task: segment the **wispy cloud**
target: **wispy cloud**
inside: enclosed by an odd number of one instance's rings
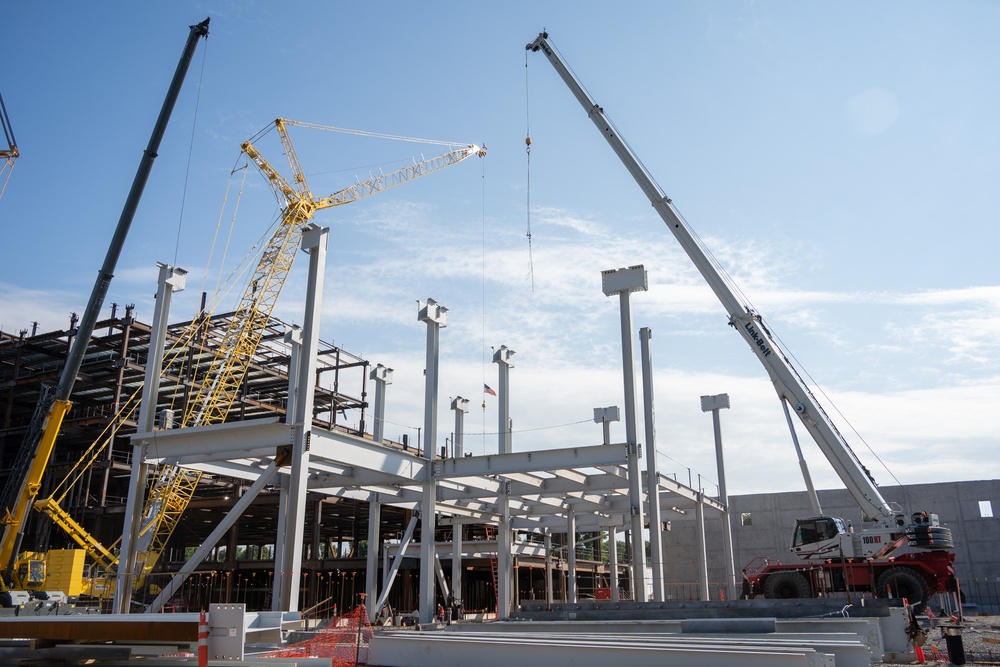
[[[36,322],[40,332],[69,328],[71,312],[81,313],[82,306],[76,293],[58,290],[36,290],[0,282],[0,330],[16,334],[23,330],[27,330],[29,335]]]
[[[714,351],[744,359],[747,351],[729,333],[720,304],[669,235],[646,242],[626,238],[604,243],[614,235],[606,224],[564,211],[549,208],[536,215],[529,276],[527,240],[512,230],[482,242],[480,230],[452,236],[447,215],[434,226],[428,218],[441,215],[429,207],[397,205],[352,220],[379,238],[378,258],[363,248],[337,255],[329,273],[323,325],[332,336],[361,344],[368,359],[397,368],[388,406],[403,430],[421,425],[424,326],[416,321],[416,300],[433,297],[450,309],[448,327],[442,333],[442,391],[448,395],[462,393],[478,404],[481,381],[493,382],[492,348],[502,343],[516,351],[512,403],[518,447],[535,448],[597,442],[600,428],[586,422],[593,407],[622,403],[618,302],[600,292],[600,270],[646,262],[650,277],[650,291],[632,297],[636,328],[649,324],[667,335],[654,337],[657,365],[657,428],[661,452],[682,479],[689,468],[711,485],[717,482],[709,423],[696,405],[702,393],[730,392],[734,404],[724,423],[729,444],[730,486],[736,493],[798,487],[798,469],[779,404],[763,370],[748,361],[714,376],[677,363],[690,356],[711,360]],[[859,366],[841,369],[843,387],[830,393],[902,482],[931,481],[936,476],[919,463],[959,447],[967,456],[986,451],[991,431],[975,416],[989,414],[988,398],[1000,385],[997,377],[964,381],[962,372],[946,368],[949,361],[978,362],[1000,343],[1000,320],[995,313],[1000,288],[908,292],[799,290],[792,287],[795,272],[773,270],[785,260],[781,250],[770,245],[709,239],[719,259],[779,328],[813,336]],[[922,371],[923,387],[903,376],[894,384],[882,378],[869,389],[852,380],[885,371],[878,357],[918,359],[934,369]],[[841,485],[816,450],[809,453],[818,485]],[[880,333],[878,339],[858,341],[854,311],[876,319],[863,325]],[[475,414],[488,433],[495,432],[493,398]],[[872,470],[880,464],[857,437],[851,438]],[[930,347],[950,351],[940,359],[914,351]],[[481,435],[478,446],[492,452],[491,435]],[[372,220],[391,213],[395,221],[382,225]],[[683,339],[683,358],[670,344]]]

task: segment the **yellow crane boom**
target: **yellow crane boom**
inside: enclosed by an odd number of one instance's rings
[[[317,211],[353,202],[460,162],[472,156],[485,156],[485,150],[475,145],[468,145],[413,164],[387,174],[381,174],[322,198],[314,197],[310,191],[287,130],[288,125],[301,124],[279,118],[274,122],[293,173],[294,188],[248,141],[241,146],[243,150],[268,181],[282,206],[282,221],[269,240],[218,349],[213,363],[201,381],[199,390],[189,405],[184,418],[185,427],[224,421],[230,406],[236,399],[238,391],[297,253],[302,231]]]
[[[273,121],[292,172],[293,187],[260,153],[249,140],[240,147],[268,181],[281,206],[281,220],[261,254],[259,261],[208,369],[202,377],[194,379],[197,389],[185,411],[183,426],[188,427],[223,422],[236,399],[251,361],[265,331],[280,293],[297,255],[302,233],[317,211],[353,202],[451,166],[473,156],[485,157],[486,148],[472,144],[462,145],[446,142],[415,141],[450,145],[452,150],[352,185],[328,196],[317,198],[311,192],[287,129],[291,125],[338,131],[344,130],[278,118]],[[169,491],[175,486],[177,478],[184,475],[178,466],[167,464],[162,467],[151,488],[144,512],[143,526],[156,526],[151,530],[142,530],[136,540],[136,553],[146,553],[143,569],[150,570],[188,502]],[[406,139],[387,135],[373,135],[386,138]],[[357,134],[372,135],[364,132],[350,131]]]

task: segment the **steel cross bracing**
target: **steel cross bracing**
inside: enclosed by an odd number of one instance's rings
[[[527,531],[563,527],[570,507],[576,514],[578,531],[628,525],[630,508],[624,443],[436,460],[429,464],[426,459],[393,446],[379,445],[353,434],[312,427],[308,491],[367,502],[375,492],[383,504],[414,510],[420,505],[422,489],[429,469],[437,482],[437,510],[445,517],[441,523],[474,521],[491,524],[499,520],[500,474],[510,486],[512,527]],[[255,481],[275,455],[277,448],[291,444],[292,428],[273,418],[133,435],[133,440],[155,441],[158,460],[167,460],[211,474]],[[658,487],[665,520],[693,520],[699,492],[670,478],[659,475]],[[725,506],[715,498],[701,497],[708,511],[722,513]]]

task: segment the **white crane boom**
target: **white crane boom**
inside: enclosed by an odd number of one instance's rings
[[[545,31],[525,48],[544,54],[639,186],[727,311],[731,324],[747,342],[767,372],[780,399],[791,405],[821,450],[854,498],[870,517],[890,519],[896,514],[882,496],[871,477],[832,422],[754,310],[738,296],[724,273],[716,264],[656,182],[607,117],[602,107],[595,102],[556,52]]]

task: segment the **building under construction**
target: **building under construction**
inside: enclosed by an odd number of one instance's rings
[[[110,316],[98,324],[77,381],[72,411],[66,417],[39,496],[42,507],[51,499],[96,541],[115,553],[122,534],[133,449],[130,438],[137,430],[136,404],[150,354],[151,326],[137,319],[133,306],[112,306]],[[365,588],[369,527],[368,502],[310,492],[303,524],[303,566],[298,607],[320,617],[356,604]],[[210,602],[244,602],[249,610],[271,609],[279,487],[267,485],[233,526],[164,608],[198,609]],[[57,379],[75,334],[76,316],[72,314],[67,330],[0,333],[0,386],[3,390],[4,410],[0,441],[4,485],[42,390]],[[234,313],[226,313],[195,322],[178,322],[166,328],[170,364],[164,364],[155,409],[158,430],[180,426],[181,416],[207,367],[214,360]],[[163,549],[136,602],[146,602],[205,540],[224,514],[234,506],[249,485],[244,479],[206,472],[201,474],[171,532],[163,538]],[[313,426],[371,440],[369,397],[370,362],[333,345],[320,344],[315,375]],[[285,335],[291,327],[272,319],[253,356],[236,401],[227,412],[226,422],[287,418],[290,348]],[[479,557],[462,559],[466,571],[461,598],[467,611],[495,612],[495,534],[484,525],[466,524],[462,541],[480,544]],[[32,512],[24,549],[41,553],[87,545],[53,513]],[[518,597],[527,600],[545,599],[545,560],[540,548],[524,543],[515,563]],[[577,549],[581,594],[587,598],[608,584],[607,545],[594,538]],[[398,582],[388,602],[393,609],[408,611],[417,608],[417,563],[410,558],[401,565]],[[381,534],[390,546],[402,535],[413,512],[386,504],[380,514]],[[382,447],[413,452],[419,445],[403,437],[401,442],[383,438]],[[566,593],[560,577],[555,578],[556,600]],[[450,540],[451,530],[441,529],[440,541]],[[563,570],[566,558],[558,558],[554,568]]]

